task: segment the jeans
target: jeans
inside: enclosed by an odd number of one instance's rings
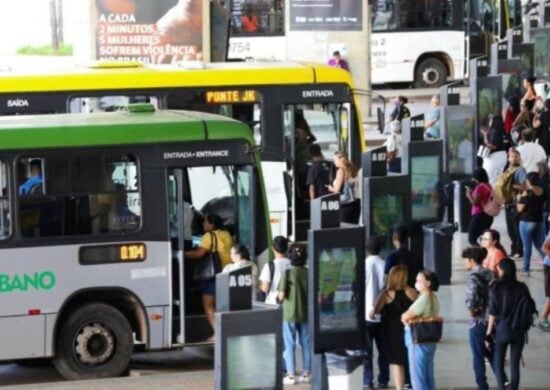
[[[479,246],[478,239],[481,235],[483,231],[490,228],[493,222],[493,217],[492,217],[485,213],[480,213],[472,216],[468,229],[468,241],[471,246]]]
[[[473,367],[475,375],[475,379],[479,390],[488,390],[489,388],[486,375],[485,363],[484,358],[487,356],[491,364],[492,368],[496,375],[495,360],[487,350],[485,346],[485,339],[487,327],[487,323],[476,322],[474,326],[469,329],[469,337],[470,345],[473,357]],[[506,376],[504,380],[507,380]]]
[[[542,259],[545,255],[542,251],[542,246],[544,242],[545,238],[544,233],[544,222],[530,222],[520,221],[519,225],[520,233],[523,244],[523,259],[522,272],[530,272],[530,265],[532,250],[532,246],[534,243],[536,249],[539,253]]]
[[[510,357],[510,364],[511,384],[512,390],[516,390],[519,388],[520,376],[520,362],[525,342],[525,335],[504,335],[506,336],[499,335],[499,331],[497,328],[497,336],[495,342],[495,353],[494,357],[495,369],[495,373],[499,390],[504,390],[505,388],[506,377],[504,371],[504,363],[506,351],[509,344],[511,348]]]
[[[411,384],[414,389],[429,390],[436,390],[434,374],[434,359],[437,343],[429,343],[415,344],[412,339],[411,331],[409,327],[405,327],[405,343],[407,347],[410,370]]]
[[[298,340],[302,350],[302,368],[304,373],[310,373],[311,369],[311,352],[309,348],[310,344],[308,324],[307,322],[301,323],[294,323],[283,321],[283,334],[284,348],[283,357],[288,375],[294,376],[296,374],[295,359],[295,352],[296,336],[298,333]]]
[[[523,247],[519,230],[519,224],[518,215],[516,209],[516,202],[505,206],[505,213],[507,229],[511,242],[511,254],[523,254]]]
[[[386,341],[383,333],[382,324],[373,322],[365,322],[366,335],[365,358],[363,384],[365,385],[372,385],[374,381],[373,360],[374,343],[376,343],[376,347],[378,352],[378,365],[379,371],[378,380],[378,384],[387,384],[389,381],[389,366]]]

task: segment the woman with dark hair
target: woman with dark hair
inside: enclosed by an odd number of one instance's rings
[[[509,134],[512,129],[514,121],[520,112],[520,103],[519,99],[515,96],[511,96],[508,101],[508,106],[505,111],[504,116],[504,128],[505,134]]]
[[[334,164],[337,168],[336,175],[332,185],[329,185],[328,190],[332,193],[340,193],[340,202],[341,220],[348,223],[357,224],[359,220],[361,204],[360,203],[360,188],[358,173],[358,169],[352,161],[350,161],[346,153],[341,151],[337,151],[334,157]]]
[[[545,195],[538,172],[530,172],[527,174],[526,189],[518,196],[517,209],[520,221],[519,226],[520,235],[523,243],[523,258],[522,273],[525,277],[530,275],[530,265],[532,249],[532,244],[543,259],[545,254],[541,251],[545,236],[545,228],[543,219],[544,211]]]
[[[498,389],[505,390],[504,359],[509,345],[511,349],[510,355],[511,387],[515,390],[519,388],[520,374],[520,361],[525,341],[525,333],[513,329],[512,325],[514,316],[519,302],[526,296],[531,297],[529,290],[525,284],[516,280],[516,267],[513,260],[506,258],[499,263],[498,267],[499,279],[494,285],[490,294],[489,313],[489,318],[486,335],[486,338],[490,339],[496,327],[494,347],[494,365]]]
[[[485,213],[483,207],[489,200],[492,190],[486,171],[482,168],[477,168],[474,172],[473,179],[476,184],[473,190],[470,187],[466,187],[466,196],[472,205],[471,212],[472,217],[468,229],[468,241],[471,246],[478,246],[477,240],[484,230],[489,229],[493,222],[493,217]]]
[[[494,183],[499,175],[502,173],[507,161],[507,155],[504,146],[504,125],[502,116],[498,115],[491,115],[489,119],[489,130],[482,129],[483,143],[490,151],[490,154],[484,158],[483,167],[486,169],[490,183]]]
[[[307,249],[305,245],[296,243],[290,246],[287,255],[292,265],[290,269],[286,270],[280,281],[278,288],[278,298],[283,307],[283,331],[284,351],[283,355],[287,374],[283,380],[283,384],[307,383],[311,383],[311,358],[308,323],[308,272],[305,266],[307,259]],[[302,351],[302,375],[296,380],[295,353],[295,347],[297,339]]]
[[[195,261],[200,260],[209,252],[217,252],[221,263],[222,268],[231,263],[231,249],[233,242],[231,235],[224,227],[223,219],[219,216],[215,214],[209,214],[204,217],[203,224],[203,229],[205,233],[202,238],[201,242],[197,248],[191,250],[185,251],[185,258]],[[199,282],[199,287],[202,294],[202,302],[205,314],[210,325],[214,332],[215,326],[215,278],[208,280]],[[214,341],[214,334],[207,340]]]
[[[480,237],[481,242],[481,246],[487,250],[487,255],[482,263],[483,267],[494,272],[495,276],[498,274],[497,266],[503,259],[507,257],[506,251],[500,242],[500,233],[493,229],[486,229]]]
[[[525,90],[525,92],[521,99],[521,103],[522,102],[530,101],[535,102],[537,95],[534,86],[536,79],[535,77],[528,77],[523,80],[523,87]]]
[[[253,296],[254,298],[256,292],[258,275],[258,269],[257,265],[253,262],[251,260],[250,252],[246,246],[241,244],[236,244],[231,247],[231,257],[232,263],[224,267],[222,272],[230,272],[242,268],[247,267],[251,267],[252,284],[252,288]]]
[[[420,317],[424,318],[438,316],[439,312],[439,300],[435,294],[439,287],[439,282],[435,273],[429,270],[425,269],[418,273],[416,278],[415,289],[421,294],[411,306],[401,317],[401,319],[405,326],[405,342],[408,352],[408,359],[410,367],[411,384],[414,389],[431,390],[436,390],[434,371],[434,359],[437,343],[415,343],[412,336],[412,332],[409,325],[410,321],[416,318]]]

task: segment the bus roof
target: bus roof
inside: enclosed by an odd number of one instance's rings
[[[223,116],[189,111],[161,111],[141,113],[120,112],[84,114],[63,114],[32,116],[12,116],[0,118],[0,150],[10,150],[55,147],[78,147],[192,141],[241,139],[253,143],[251,129],[245,124]],[[185,129],[180,128],[184,125]]]
[[[165,65],[137,66],[131,63],[127,66],[105,67],[73,67],[34,73],[0,72],[0,93],[68,91],[159,88],[182,87],[212,87],[242,85],[280,85],[342,82],[352,86],[352,80],[348,71],[320,64],[287,62],[229,62],[227,63],[210,63],[200,67],[186,68],[175,65]]]

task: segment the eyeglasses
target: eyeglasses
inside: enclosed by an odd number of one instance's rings
[[[480,236],[478,239],[479,242],[484,241],[489,241],[493,240],[489,237]]]

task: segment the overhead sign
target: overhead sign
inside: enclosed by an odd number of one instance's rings
[[[254,90],[218,90],[214,91],[207,91],[204,98],[205,102],[209,104],[219,104],[242,103],[248,103],[255,102],[259,100],[259,94]]]
[[[96,56],[99,60],[122,61],[139,61],[143,63],[167,63],[178,61],[203,59],[203,37],[202,30],[203,0],[180,1],[176,0],[95,0],[97,10],[96,31]]]
[[[290,30],[310,30],[362,30],[362,13],[363,1],[351,0],[289,0],[290,8]]]

